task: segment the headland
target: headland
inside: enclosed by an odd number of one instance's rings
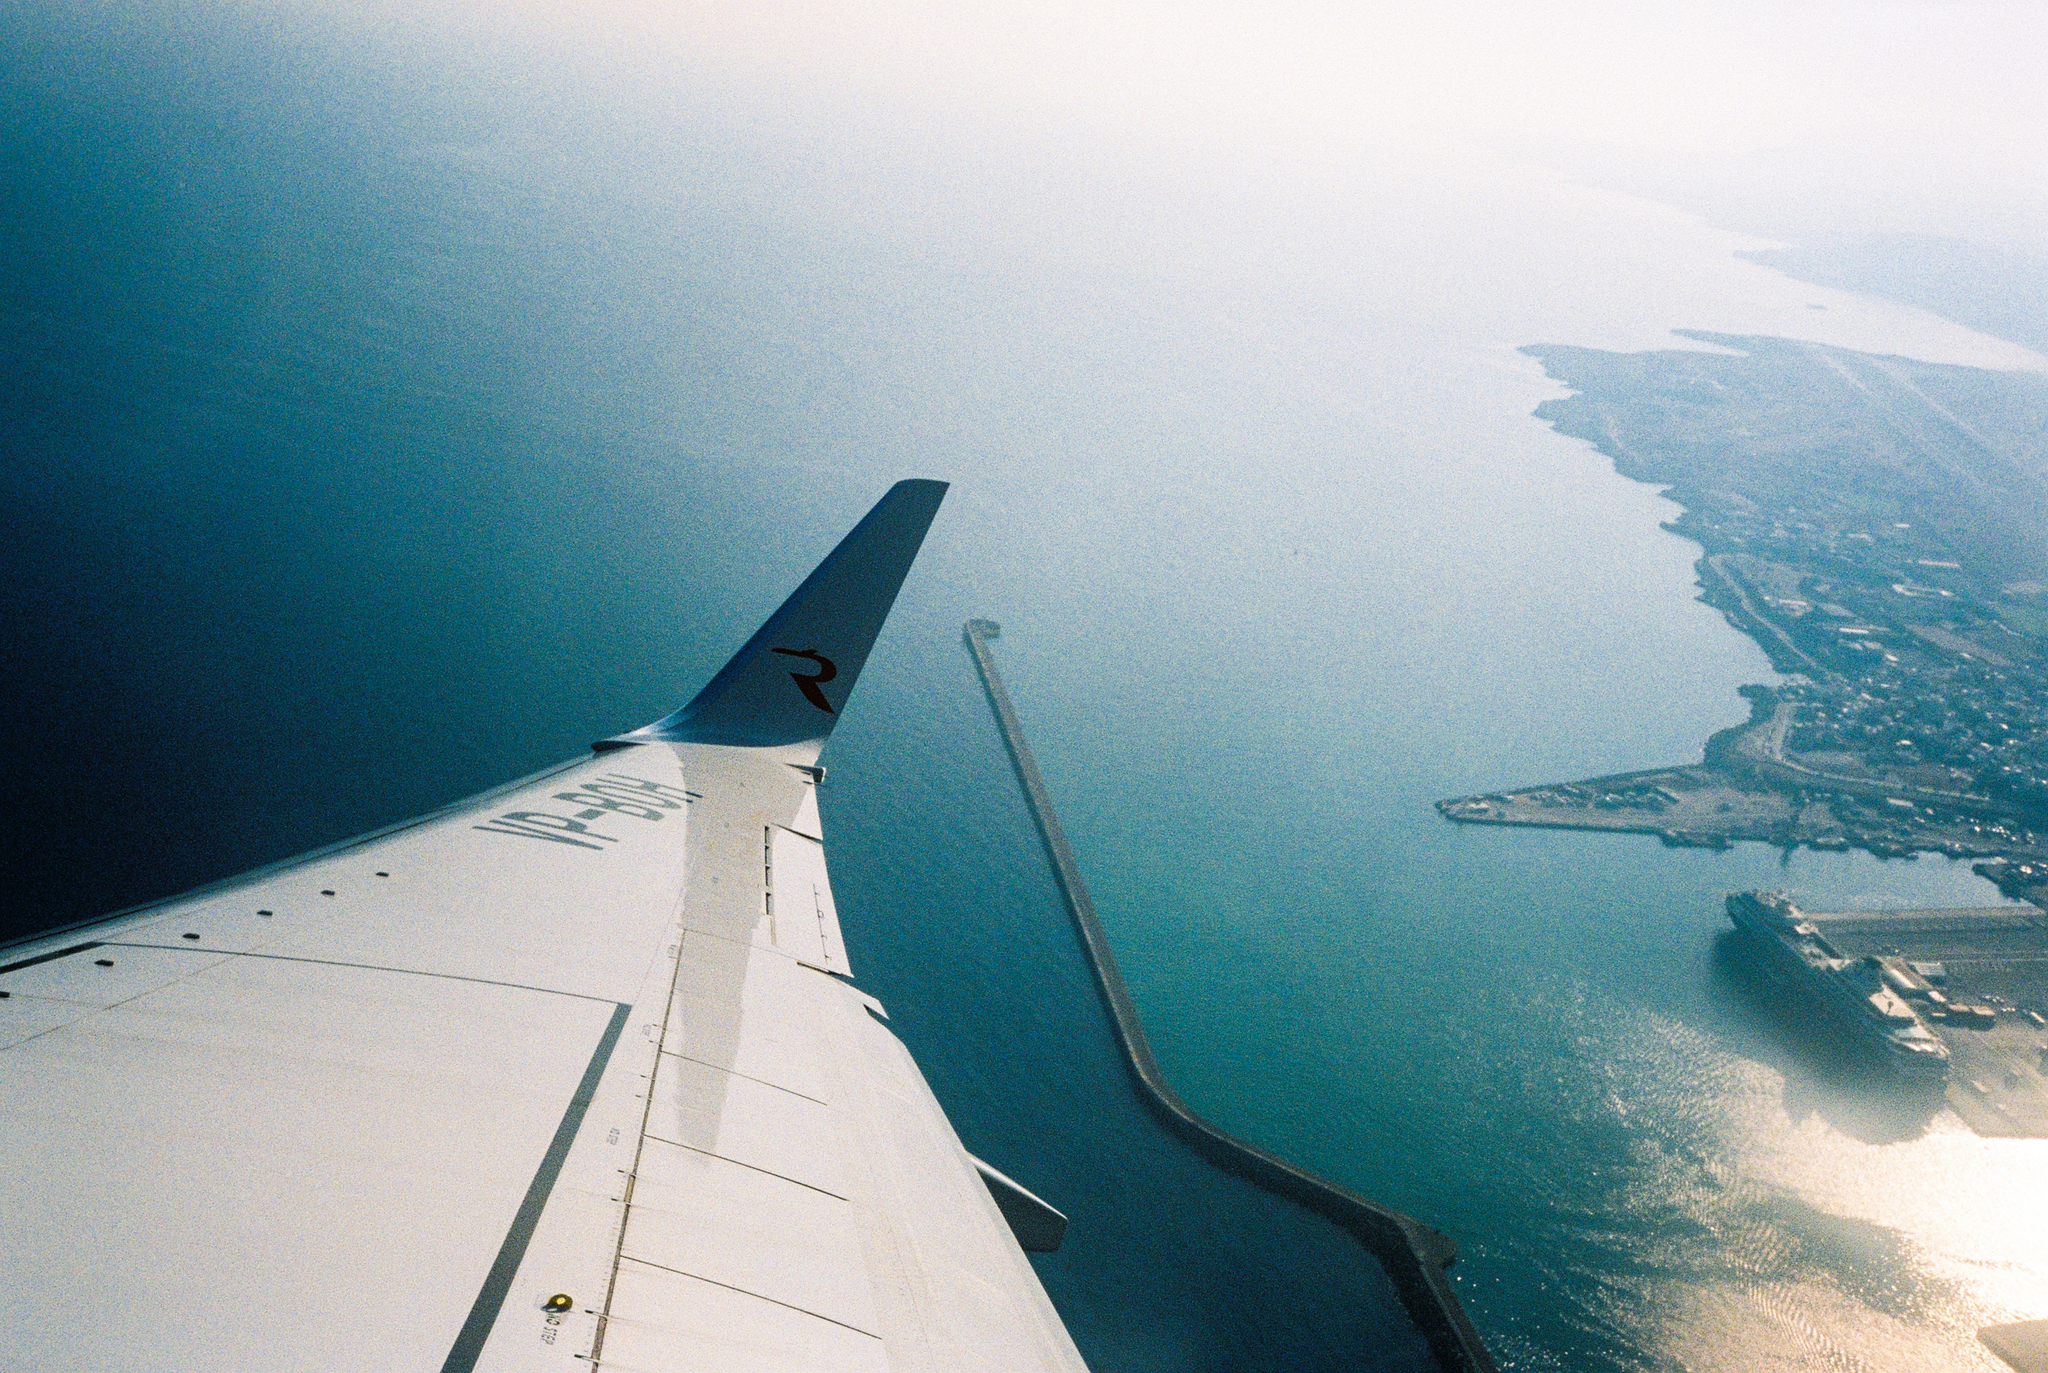
[[[1457,823],[1532,825],[1653,834],[1667,844],[1724,847],[1741,839],[1906,858],[1928,851],[1971,860],[2009,896],[2048,902],[2048,377],[1925,363],[1782,339],[1687,333],[1732,352],[1666,351],[1630,355],[1543,344],[1524,349],[1577,393],[1539,406],[1536,415],[1610,456],[1623,476],[1660,485],[1683,510],[1664,527],[1700,543],[1700,596],[1758,642],[1784,680],[1746,688],[1751,719],[1708,740],[1700,763],[1446,799],[1437,808]]]

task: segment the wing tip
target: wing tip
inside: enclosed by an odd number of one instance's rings
[[[768,620],[689,703],[656,722],[600,743],[605,746],[657,741],[765,747],[820,743],[830,734],[951,484],[933,478],[912,478],[896,481]]]

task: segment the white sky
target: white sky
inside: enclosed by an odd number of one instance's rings
[[[1240,140],[1320,155],[1391,143],[1423,152],[1440,139],[1467,140],[1714,210],[1824,232],[1915,229],[2038,248],[2048,243],[2048,9],[2040,4],[1856,3],[1289,5],[1042,2],[1026,5],[747,0],[743,3],[577,5],[570,21],[551,3],[509,20],[516,34],[672,77],[677,67],[939,115],[1072,126],[1121,136]],[[504,6],[459,5],[441,12],[458,24],[506,32]]]

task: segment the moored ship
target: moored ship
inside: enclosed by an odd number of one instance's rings
[[[1776,892],[1743,892],[1727,897],[1728,916],[1771,968],[1811,994],[1858,1046],[1874,1053],[1902,1076],[1916,1082],[1944,1083],[1950,1066],[1947,1046],[1922,1022],[1909,997],[1916,981],[1874,957],[1846,959],[1785,894]]]

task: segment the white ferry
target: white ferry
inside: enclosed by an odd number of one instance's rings
[[[1778,892],[1744,892],[1726,898],[1730,921],[1752,942],[1769,965],[1809,991],[1849,1031],[1854,1042],[1875,1052],[1903,1077],[1916,1082],[1945,1083],[1950,1063],[1948,1049],[1927,1026],[1877,958],[1848,959],[1840,954],[1787,896]]]

